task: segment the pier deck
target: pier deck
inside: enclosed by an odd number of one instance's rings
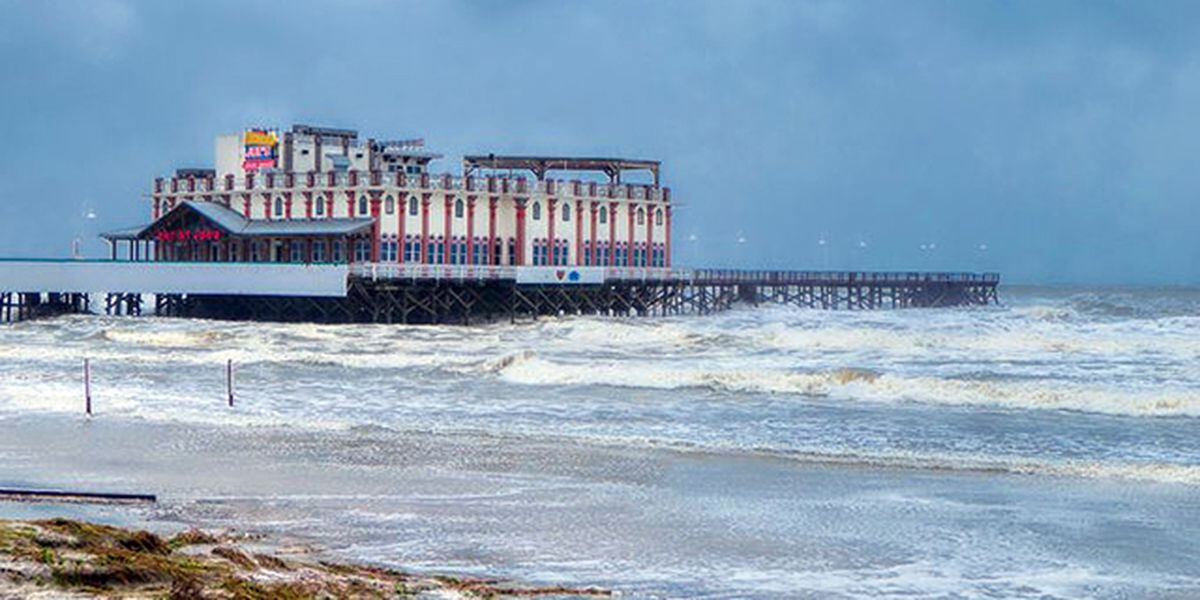
[[[735,304],[784,304],[816,309],[849,310],[985,305],[997,303],[998,273],[807,271],[582,267],[523,267],[362,263],[351,265],[317,265],[266,263],[190,263],[107,261],[9,261],[0,261],[0,320],[11,321],[39,315],[90,311],[90,294],[104,293],[106,314],[142,315],[142,294],[153,294],[155,315],[287,321],[409,323],[467,323],[579,314],[626,316],[708,314],[728,309]]]

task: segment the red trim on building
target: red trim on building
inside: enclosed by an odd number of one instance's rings
[[[590,202],[590,232],[591,254],[590,260],[586,262],[590,266],[594,266],[598,263],[597,240],[597,230],[598,202]]]
[[[400,195],[402,199],[397,206],[397,226],[398,238],[397,262],[402,265],[405,261],[405,253],[407,248],[406,231],[406,218],[408,210],[408,197],[402,191]]]
[[[609,202],[609,236],[608,243],[609,247],[608,258],[608,266],[616,266],[616,222],[618,218],[618,204],[614,202]]]
[[[664,224],[665,250],[664,263],[667,268],[671,267],[671,250],[672,246],[671,241],[671,221],[672,207],[668,205],[664,207]]]
[[[628,212],[628,226],[627,230],[628,236],[628,243],[626,255],[626,266],[630,267],[634,266],[634,259],[633,259],[635,243],[635,207],[633,203],[627,204]]]
[[[370,190],[370,211],[373,221],[372,225],[371,258],[371,262],[379,262],[380,253],[381,231],[380,213],[381,199],[381,191],[377,190]]]
[[[428,193],[423,193],[421,203],[422,219],[421,238],[420,259],[419,264],[426,264],[427,262],[429,235],[429,206],[431,202],[431,198],[432,194]]]
[[[454,200],[454,195],[446,195],[444,198],[444,229],[443,249],[442,264],[447,265],[451,264],[452,235],[452,211]]]
[[[467,250],[466,261],[468,265],[475,264],[474,217],[475,213],[476,199],[476,195],[468,195],[467,200],[467,224],[466,228],[467,246]]]
[[[516,264],[522,266],[525,264],[524,257],[525,235],[526,207],[526,198],[515,198],[516,208]]]
[[[489,264],[499,264],[501,261],[501,256],[495,255],[496,251],[497,207],[498,209],[499,196],[491,196],[489,200],[488,249],[487,255],[489,260]]]
[[[548,219],[547,236],[547,245],[545,258],[548,265],[556,265],[557,248],[556,231],[556,219],[555,215],[557,202],[556,198],[547,198],[547,215]]]
[[[583,238],[583,224],[582,201],[576,199],[575,206],[576,240],[575,249],[575,258],[574,265],[579,266],[584,265]]]

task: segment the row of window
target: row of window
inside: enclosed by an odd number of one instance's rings
[[[476,238],[469,242],[474,246],[468,263],[468,238],[454,237],[449,246],[449,265],[500,265],[502,242],[498,239],[489,253],[487,238]],[[588,240],[583,246],[584,254],[582,264],[586,266],[629,265],[631,246],[625,242],[614,243],[598,242],[594,248]],[[246,244],[247,259],[252,262],[264,262],[269,261],[306,262],[304,241],[292,240],[286,248],[288,254],[283,256],[284,245],[277,244],[273,256],[268,242],[252,241]],[[403,246],[404,258],[407,263],[444,264],[446,256],[446,245],[442,236],[430,237],[425,248],[425,260],[421,261],[421,238],[409,235],[405,238]],[[552,246],[546,238],[532,239],[532,264],[536,266],[565,266],[569,264],[569,242],[560,240]],[[634,243],[632,249],[632,265],[638,267],[666,267],[666,245],[659,242],[648,247],[646,243]],[[346,243],[339,240],[328,244],[323,240],[313,240],[311,244],[311,262],[345,262]],[[188,256],[191,247],[183,244],[162,246],[167,260],[198,259],[215,260],[220,254],[220,246],[214,243],[207,247],[207,256]],[[390,236],[380,242],[380,262],[397,262],[401,246],[396,236]],[[353,260],[357,262],[369,262],[371,258],[371,242],[365,239],[357,239],[352,246]],[[241,260],[241,244],[230,244],[227,260],[234,262]],[[515,265],[516,253],[515,239],[509,238],[507,244],[509,265]]]
[[[285,203],[283,197],[275,197],[273,207],[273,214],[277,217],[283,217],[285,213]],[[368,216],[370,212],[369,207],[369,202],[366,196],[361,196],[357,203],[357,213],[361,216]],[[396,209],[396,200],[389,194],[384,201],[384,212],[389,215],[394,214]],[[415,197],[410,197],[407,203],[409,215],[416,216],[419,212],[419,200]],[[458,198],[453,205],[454,217],[460,219],[464,217],[464,201]],[[314,204],[313,211],[316,216],[324,216],[326,211],[326,202],[317,200]],[[564,203],[561,208],[561,220],[568,223],[571,218],[571,205]],[[533,220],[541,220],[542,211],[540,202],[533,202],[531,211]],[[639,207],[636,212],[636,221],[638,225],[645,225],[646,213],[644,207]],[[608,208],[601,205],[598,215],[600,224],[606,224],[608,220]],[[664,220],[663,209],[659,208],[654,211],[655,225],[662,225]],[[170,209],[168,201],[163,200],[160,214],[166,214]]]

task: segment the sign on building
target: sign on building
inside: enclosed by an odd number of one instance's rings
[[[604,275],[605,269],[601,267],[517,267],[516,272],[516,283],[521,284],[542,284],[565,285],[600,284],[604,282]]]
[[[243,168],[245,172],[253,172],[263,169],[277,168],[279,134],[277,130],[267,129],[247,129],[243,136],[244,153],[243,158]]]

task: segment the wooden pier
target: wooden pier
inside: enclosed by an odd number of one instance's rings
[[[867,310],[989,305],[998,303],[998,274],[972,273],[779,271],[641,268],[605,268],[388,265],[369,263],[353,265],[344,272],[344,293],[270,293],[269,285],[232,293],[203,284],[184,292],[168,281],[171,271],[163,270],[162,291],[153,292],[155,277],[145,277],[139,288],[104,292],[105,314],[135,316],[145,313],[143,294],[154,294],[154,315],[221,319],[337,323],[386,323],[467,324],[502,320],[515,321],[567,315],[635,316],[708,315],[739,305],[787,305],[820,310]],[[86,292],[13,292],[0,292],[0,319],[9,322],[37,316],[90,311]],[[142,263],[147,270],[171,263]],[[307,265],[291,265],[301,277]],[[70,289],[67,282],[55,289]],[[271,265],[272,270],[289,265]]]
[[[951,273],[897,273],[706,270],[675,272],[644,270],[642,278],[631,272],[596,283],[569,284],[523,283],[515,278],[439,273],[373,276],[366,268],[350,276],[346,298],[323,298],[208,295],[160,295],[156,308],[159,314],[210,318],[337,323],[384,323],[467,324],[503,320],[514,321],[569,315],[634,316],[705,315],[727,310],[738,304],[751,305],[781,304],[821,310],[864,310],[997,305],[998,274]]]

